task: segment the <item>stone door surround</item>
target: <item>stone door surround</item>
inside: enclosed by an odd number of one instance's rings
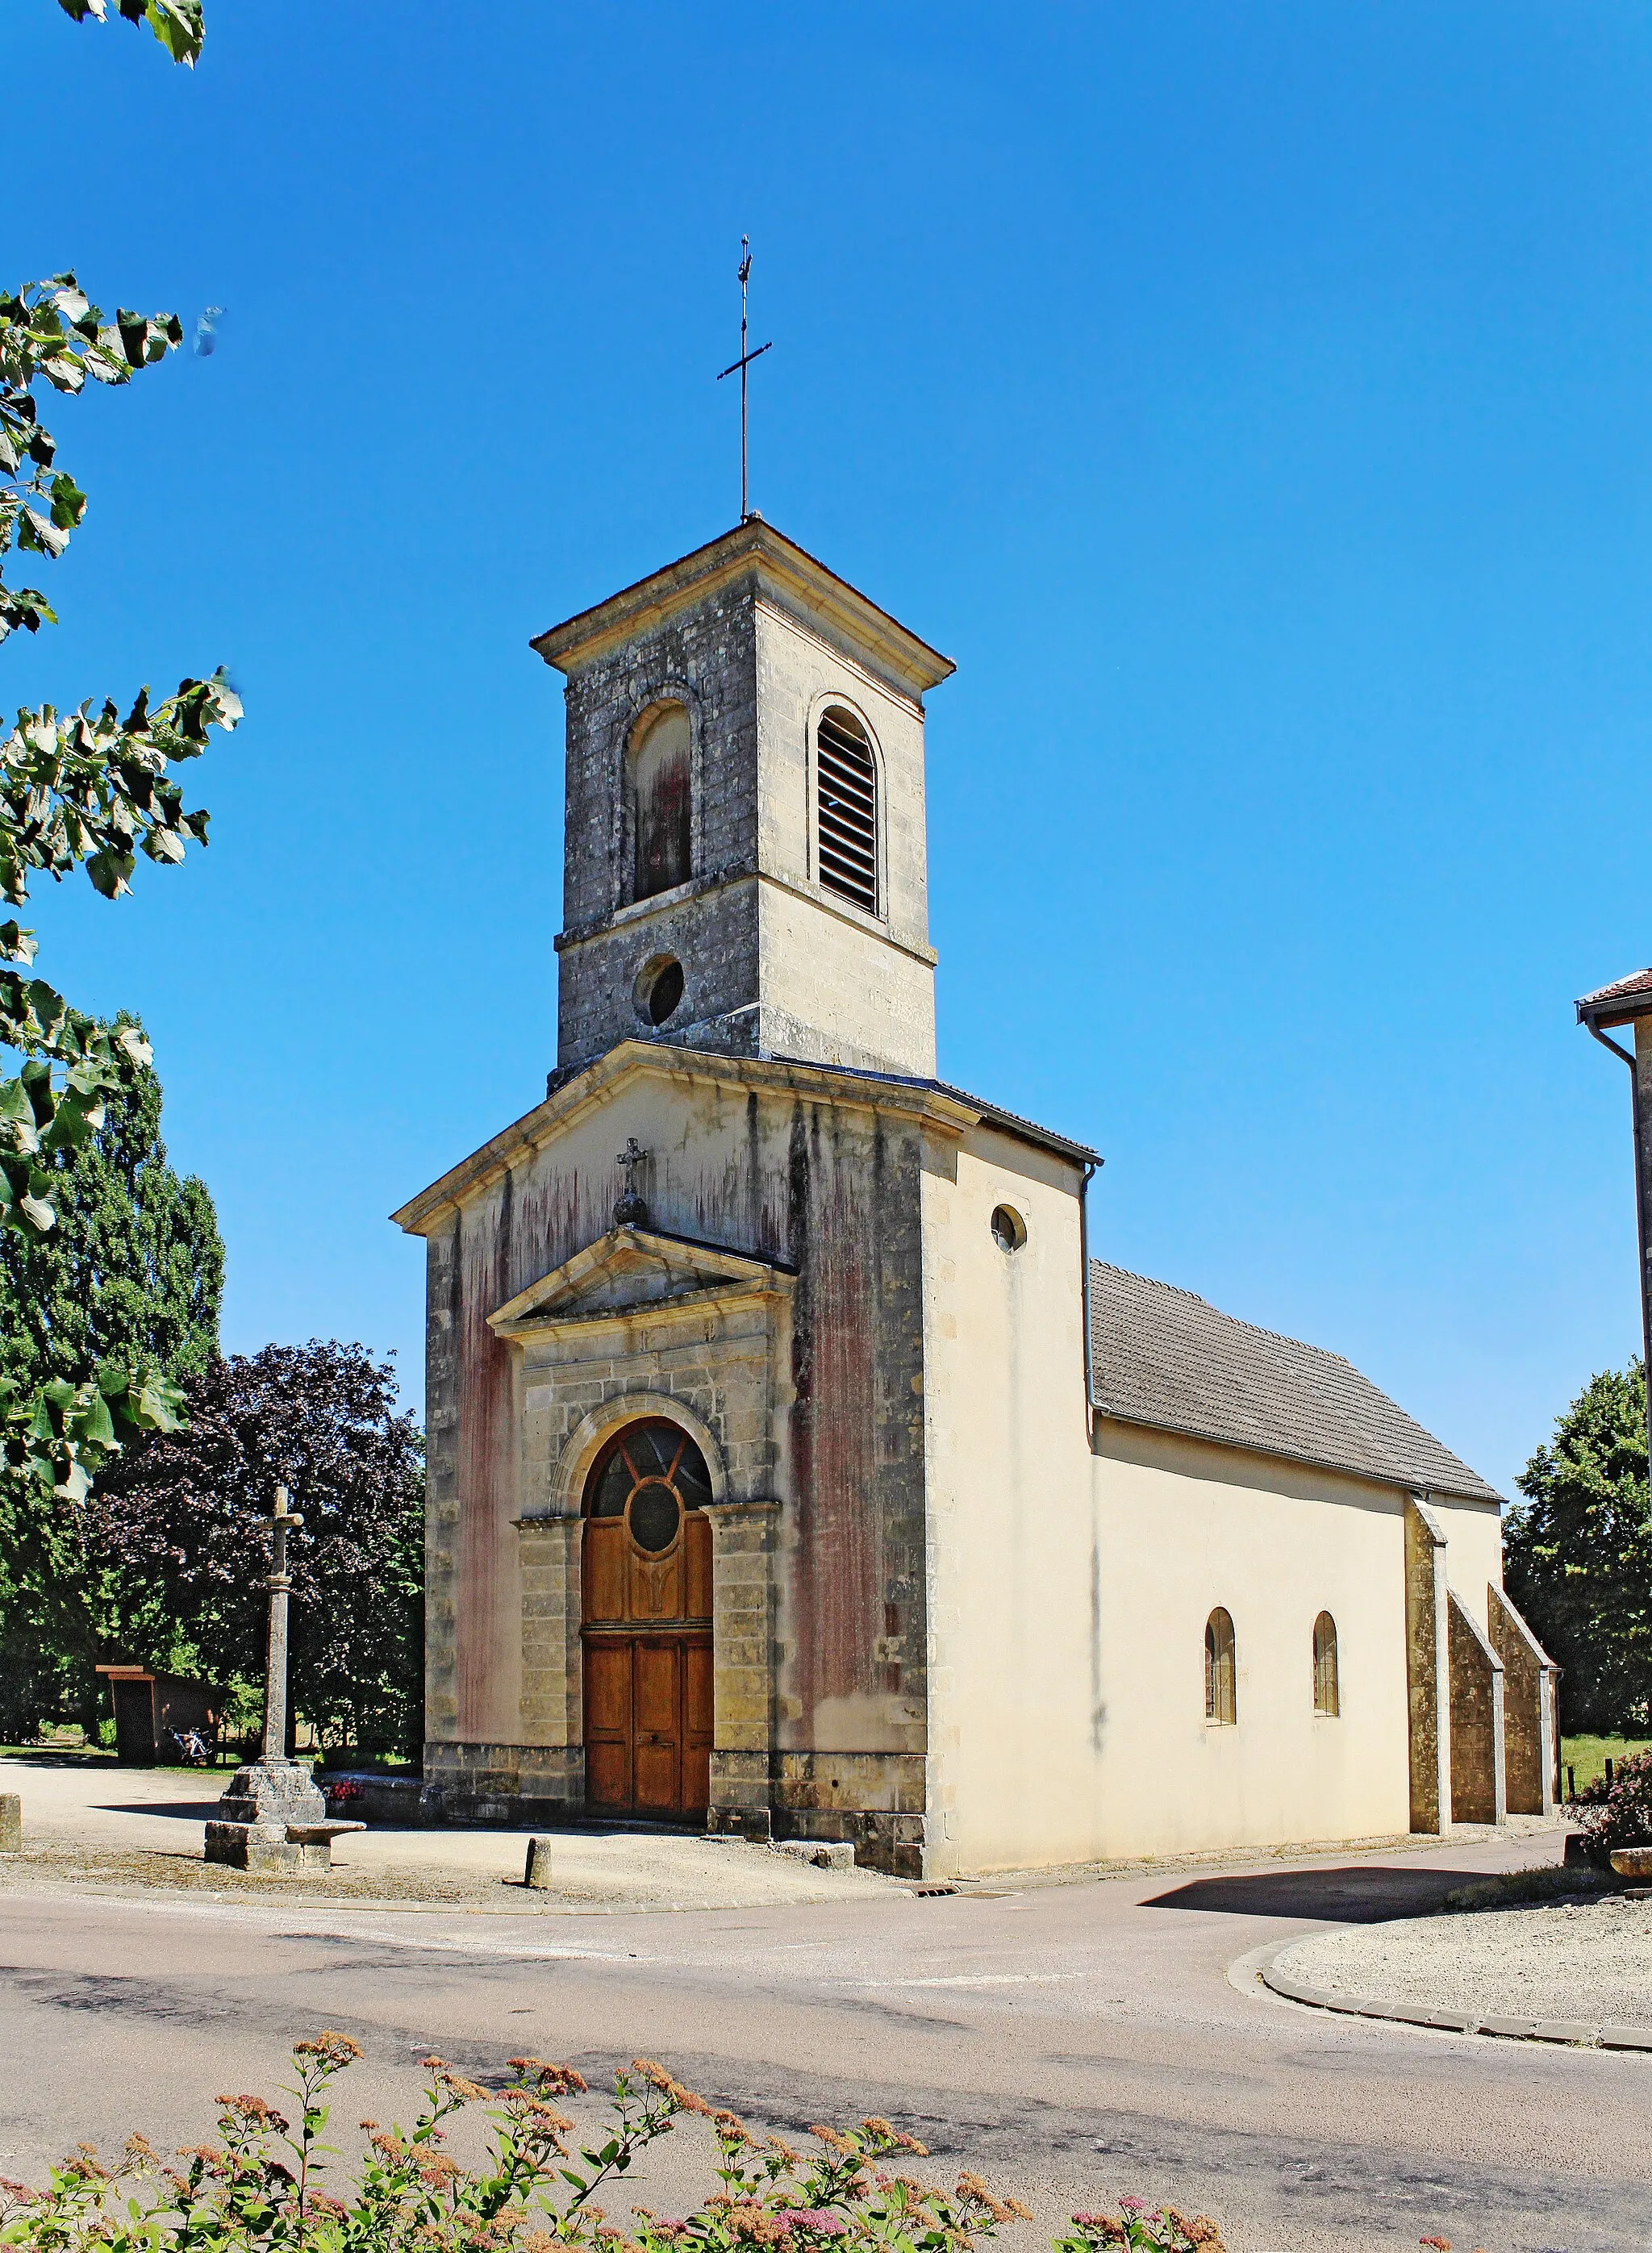
[[[596,1458],[617,1428],[655,1417],[683,1428],[700,1449],[710,1477],[713,1539],[713,1733],[709,1818],[713,1827],[766,1828],[774,1723],[774,1555],[780,1507],[773,1491],[789,1399],[791,1276],[782,1267],[746,1255],[622,1225],[490,1315],[491,1326],[514,1352],[522,1612],[518,1799],[584,1803],[581,1566],[583,1491]]]

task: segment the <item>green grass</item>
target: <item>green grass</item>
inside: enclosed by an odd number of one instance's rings
[[[1441,1907],[1446,1911],[1467,1911],[1523,1906],[1587,1895],[1613,1889],[1614,1880],[1610,1873],[1579,1868],[1542,1866],[1490,1876],[1449,1892]]]
[[[113,1749],[76,1741],[48,1740],[31,1744],[0,1744],[0,1756],[20,1758],[49,1754],[55,1757],[70,1755],[114,1764],[115,1755]]]
[[[0,1745],[0,1758],[27,1759],[46,1757],[55,1760],[72,1759],[113,1770],[119,1764],[113,1749],[90,1746],[47,1742],[24,1745]],[[144,1772],[206,1777],[221,1774],[241,1764],[236,1757],[227,1755],[218,1764],[187,1765],[158,1761],[144,1764]]]
[[[1633,1755],[1652,1750],[1652,1740],[1628,1739],[1617,1736],[1562,1736],[1562,1762],[1574,1770],[1576,1788],[1580,1791],[1589,1783],[1604,1775],[1605,1759],[1611,1757],[1615,1764]]]

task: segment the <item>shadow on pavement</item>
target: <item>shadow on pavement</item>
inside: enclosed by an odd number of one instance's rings
[[[220,1803],[217,1798],[200,1802],[146,1801],[133,1803],[96,1803],[89,1811],[101,1812],[122,1812],[135,1815],[201,1822],[218,1819]]]
[[[1341,1923],[1379,1922],[1426,1914],[1439,1908],[1447,1894],[1493,1874],[1485,1871],[1431,1867],[1416,1869],[1358,1866],[1349,1867],[1260,1873],[1195,1880],[1143,1902],[1143,1906],[1288,1919],[1314,1919]]]

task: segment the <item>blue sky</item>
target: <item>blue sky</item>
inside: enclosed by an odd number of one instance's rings
[[[753,504],[958,662],[930,705],[931,865],[944,1073],[1105,1150],[1091,1228],[1104,1255],[1348,1355],[1490,1477],[1505,1485],[1588,1373],[1637,1350],[1627,1074],[1573,1026],[1572,998],[1650,960],[1652,20],[1638,5],[1294,5],[362,8],[208,0],[208,47],[192,77],[127,26],[76,28],[47,0],[10,0],[7,50],[39,130],[10,168],[6,248],[17,280],[72,263],[104,305],[224,310],[217,352],[53,412],[63,458],[92,494],[86,527],[47,582],[64,624],[2,652],[6,702],[79,700],[228,664],[249,717],[190,779],[215,817],[212,848],[110,909],[81,886],[38,898],[44,968],[88,1005],[138,1008],[156,1041],[172,1157],[213,1188],[228,1246],[227,1345],[334,1335],[395,1350],[410,1398],[422,1396],[422,1248],[387,1225],[390,1209],[538,1099],[553,1056],[561,874],[561,693],[527,636],[726,528],[738,513],[736,401],[712,380],[736,347],[738,237],[755,247]]]

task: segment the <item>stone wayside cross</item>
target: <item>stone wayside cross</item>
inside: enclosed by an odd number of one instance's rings
[[[269,1595],[264,1733],[261,1760],[238,1770],[220,1803],[220,1817],[206,1824],[205,1859],[253,1872],[280,1873],[331,1867],[331,1842],[336,1834],[364,1829],[362,1823],[328,1821],[324,1802],[308,1770],[286,1754],[289,1605],[292,1583],[286,1551],[289,1534],[303,1524],[303,1515],[291,1511],[285,1485],[276,1487],[273,1522],[272,1568],[266,1583]]]
[[[291,1583],[287,1558],[289,1532],[303,1525],[303,1516],[290,1510],[287,1487],[277,1485],[274,1514],[272,1570],[267,1583],[269,1591],[263,1765],[286,1764],[286,1728],[288,1673],[288,1615]]]

